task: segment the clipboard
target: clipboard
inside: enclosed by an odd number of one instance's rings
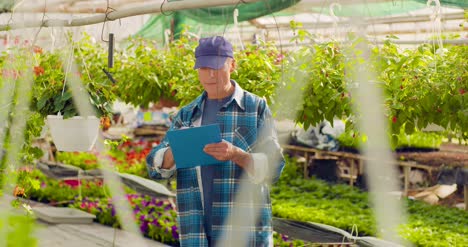
[[[203,151],[204,146],[207,144],[221,142],[221,134],[219,124],[213,124],[197,127],[193,127],[184,129],[172,130],[166,133],[174,158],[177,169],[184,168],[190,168],[200,166],[210,165],[224,163],[221,161],[217,160]]]

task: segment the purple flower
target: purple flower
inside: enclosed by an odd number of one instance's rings
[[[142,233],[146,233],[148,229],[148,223],[147,221],[143,221],[141,225],[140,224],[140,229]]]
[[[152,221],[152,224],[158,227],[162,227],[161,226],[158,221],[159,220],[155,219]]]
[[[115,209],[113,206],[111,209],[111,216],[113,216],[114,217],[116,213]]]
[[[160,207],[163,206],[164,202],[162,201],[158,201],[156,204],[156,206]]]
[[[146,215],[141,215],[139,218],[140,221],[144,221],[146,217],[144,216]]]
[[[172,228],[172,237],[175,239],[179,239],[179,234],[177,230],[178,230],[177,227],[178,226],[174,226],[170,227]]]
[[[149,201],[143,200],[141,203],[143,207],[148,207],[150,203]]]

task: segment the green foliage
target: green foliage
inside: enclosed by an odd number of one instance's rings
[[[150,103],[165,99],[174,100],[183,105],[187,104],[203,92],[203,88],[198,80],[197,71],[193,69],[194,63],[194,50],[198,43],[182,33],[181,38],[168,45],[165,49],[158,49],[154,41],[140,39],[130,40],[130,45],[117,55],[116,63],[113,71],[117,81],[116,88],[120,99],[125,102],[146,107]],[[280,81],[281,73],[279,73],[282,56],[273,44],[263,44],[259,46],[248,45],[243,51],[236,51],[237,70],[231,76],[245,89],[251,91],[272,101],[276,85]]]
[[[120,100],[133,105],[146,107],[152,102],[157,102],[162,99],[176,100],[176,91],[187,100],[188,96],[184,93],[190,92],[189,88],[184,88],[184,90],[178,90],[179,84],[193,85],[197,85],[196,76],[196,72],[193,68],[193,43],[188,44],[186,39],[182,39],[172,44],[166,49],[158,49],[154,41],[139,39],[130,40],[130,45],[123,51],[116,53],[115,65],[112,71],[117,82],[115,88]]]
[[[133,195],[129,194],[127,198],[132,208],[133,213],[142,233],[152,239],[168,244],[178,244],[179,240],[178,230],[176,224],[177,215],[173,206],[169,201],[152,198],[148,196]],[[116,212],[111,200],[110,198],[103,199],[85,198],[82,200],[77,201],[70,206],[96,215],[97,217],[96,221],[102,224],[109,225],[113,227],[121,227],[122,222],[120,222],[116,216]]]
[[[95,169],[99,167],[98,162],[96,155],[92,153],[82,152],[57,152],[56,157],[57,161],[66,164],[75,166],[80,168],[84,170],[90,170]]]
[[[360,115],[351,111],[351,105],[354,101],[352,89],[360,85],[351,78],[359,72],[352,69],[352,65],[364,64],[364,61],[354,59],[363,52],[361,46],[369,47],[371,52],[365,68],[377,75],[378,86],[384,91],[384,113],[389,122],[389,134],[399,134],[400,128],[405,125],[405,133],[411,133],[415,127],[421,129],[431,122],[461,134],[464,139],[468,134],[468,113],[466,107],[466,94],[468,82],[468,48],[464,46],[449,46],[436,52],[434,47],[428,44],[421,45],[415,49],[401,50],[399,46],[389,41],[378,47],[370,45],[366,40],[356,39],[351,43],[345,44],[335,42],[313,43],[313,36],[302,29],[300,23],[293,23],[296,38],[290,42],[311,40],[310,45],[302,46],[286,54],[279,51],[272,44],[247,45],[244,50],[236,50],[237,70],[231,75],[242,87],[261,96],[265,95],[278,117],[290,117],[306,128],[325,120],[336,118],[347,118],[347,128],[353,128],[355,121]],[[148,40],[137,39],[129,40],[129,46],[115,54],[115,67],[110,69],[117,82],[112,89],[101,69],[105,67],[105,49],[85,39],[77,43],[75,51],[80,65],[81,76],[91,96],[93,103],[100,108],[113,99],[111,92],[115,92],[122,101],[136,105],[146,106],[150,103],[162,100],[174,100],[183,105],[189,102],[201,93],[203,89],[198,81],[197,72],[193,69],[194,61],[193,51],[198,42],[182,34],[180,39],[170,44],[164,49],[157,49],[155,44]],[[36,96],[33,102],[37,110],[43,113],[53,113],[61,109],[69,116],[75,115],[69,100],[71,96],[66,93],[61,97],[64,75],[57,55],[44,53],[41,64],[45,71],[38,70]]]
[[[18,184],[26,188],[24,197],[37,201],[48,203],[57,204],[60,206],[65,206],[70,203],[81,194],[82,197],[105,197],[110,194],[108,188],[104,187],[101,181],[97,180],[96,181],[88,180],[81,180],[81,182],[75,181],[60,181],[46,177],[43,173],[35,169],[33,170],[27,171],[27,176],[23,176],[19,178]],[[31,183],[31,187],[27,185]]]
[[[351,129],[349,129],[336,138],[339,142],[341,147],[359,149],[367,140],[367,136]]]
[[[422,148],[435,149],[439,148],[442,142],[443,136],[437,133],[433,133],[427,132],[417,131],[411,134],[405,134],[403,129],[398,136],[398,141],[396,145],[396,148],[404,148],[409,147]]]
[[[237,51],[234,55],[237,65],[236,70],[231,74],[231,78],[235,80],[242,88],[248,91],[253,92],[261,97],[265,97],[270,104],[274,102],[274,97],[276,89],[282,79],[281,71],[284,55],[271,43],[262,43],[256,46],[250,44],[246,46],[244,50]]]
[[[109,161],[115,171],[123,173],[127,173],[137,175],[146,178],[148,177],[145,158],[151,149],[152,142],[133,142],[126,139],[120,143],[112,142],[108,142],[111,147],[108,153],[103,155],[85,152],[57,152],[57,156],[56,158],[59,162],[77,167],[83,170],[89,170],[103,168],[101,162],[105,159]]]
[[[294,113],[296,123],[303,124],[305,128],[325,120],[331,121],[334,117],[342,119],[346,118],[354,121],[347,121],[347,128],[353,127],[355,119],[361,117],[359,112],[352,113],[350,103],[354,103],[352,90],[357,87],[366,85],[352,80],[359,73],[370,71],[376,75],[377,83],[384,93],[384,113],[389,123],[389,134],[399,134],[401,126],[405,126],[405,132],[411,134],[415,128],[422,129],[430,123],[434,123],[443,127],[454,131],[466,138],[468,130],[467,90],[468,80],[468,46],[448,46],[443,49],[436,51],[437,47],[425,43],[414,49],[403,50],[389,40],[379,47],[373,46],[364,40],[350,37],[353,42],[342,44],[334,42],[306,45],[287,55],[289,62],[285,64],[286,82],[282,87],[289,87],[292,92],[301,91],[294,96],[303,96],[300,108],[296,109],[293,103],[290,107]],[[297,31],[296,39],[303,41],[307,39],[313,39],[312,35]],[[365,47],[371,50],[369,61],[364,61],[361,57],[364,51],[361,47]],[[362,66],[363,71],[356,71],[355,66]],[[301,25],[294,24],[295,29]],[[294,100],[286,100],[286,102],[294,102]],[[284,94],[276,96],[283,98]]]
[[[376,236],[375,219],[369,203],[368,194],[346,185],[330,185],[322,181],[311,179],[303,179],[299,177],[293,179],[289,176],[282,177],[272,190],[273,214],[278,217],[304,221],[311,221],[330,225],[351,232],[355,224],[360,235],[369,236]],[[468,212],[458,209],[431,205],[417,201],[406,200],[405,205],[408,216],[408,222],[399,228],[399,234],[417,246],[458,246],[462,243],[468,242]],[[294,161],[289,159],[285,169],[291,175],[294,168],[287,168],[297,166]]]
[[[74,52],[73,56],[78,66],[78,71],[76,74],[69,72],[68,68],[64,69],[65,63],[62,61],[64,56],[64,50],[45,51],[37,50],[35,55],[39,62],[34,68],[34,80],[33,97],[31,107],[33,111],[39,112],[42,116],[55,115],[60,112],[66,118],[72,117],[78,115],[78,110],[74,104],[69,85],[64,85],[64,83],[69,83],[71,77],[78,77],[82,83],[81,87],[89,94],[89,100],[94,108],[95,112],[97,116],[108,115],[111,110],[111,106],[115,98],[110,81],[102,70],[104,67],[106,56],[106,52],[104,48],[91,42],[90,36],[84,36],[83,39],[74,43]]]
[[[302,221],[309,221],[331,225],[351,232],[353,225],[357,225],[360,234],[372,235],[375,231],[375,222],[372,216],[372,212],[368,204],[368,199],[367,194],[361,192],[357,189],[344,185],[337,185],[333,186],[328,184],[323,181],[311,179],[303,179],[298,176],[294,179],[290,176],[281,176],[279,182],[272,188],[272,194],[273,214],[278,217],[292,219]],[[285,170],[288,173],[298,166],[293,160],[288,159]]]
[[[25,215],[13,213],[9,213],[8,217],[7,236],[7,247],[38,246],[38,242],[34,233],[35,219],[29,215]],[[3,221],[0,221],[0,231],[3,231],[5,226],[2,225]],[[1,196],[1,189],[0,194]]]
[[[411,134],[407,134],[403,125],[398,135],[393,135],[397,138],[393,138],[391,143],[392,149],[405,148],[420,148],[435,149],[439,148],[442,142],[443,135],[436,133],[426,132],[414,130]],[[367,136],[353,130],[348,129],[337,138],[339,142],[341,147],[359,149],[367,140]]]
[[[273,234],[273,238],[274,246],[277,247],[282,247],[301,246],[309,246],[310,243],[306,244],[304,241],[300,240],[292,239],[285,235],[281,234],[278,233],[274,231]]]
[[[422,202],[407,200],[407,207],[409,215],[409,222],[401,228],[400,232],[401,236],[407,239],[417,246],[448,246],[462,246],[463,244],[468,242],[468,212],[458,209],[430,205]]]

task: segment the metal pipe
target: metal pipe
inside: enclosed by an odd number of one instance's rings
[[[392,43],[399,44],[415,45],[424,44],[430,44],[434,42],[433,40],[392,40]],[[468,44],[468,39],[461,39],[457,40],[443,40],[443,44],[462,45]],[[312,44],[309,42],[294,43],[286,42],[281,44],[282,48],[283,47],[302,46],[310,45]],[[372,43],[377,44],[382,44],[386,41],[384,40],[378,40],[376,41],[372,40]],[[280,44],[278,43],[275,45],[279,46]]]
[[[119,10],[113,11],[107,14],[99,14],[88,17],[80,18],[72,20],[66,20],[52,19],[41,21],[35,21],[20,23],[15,23],[7,25],[0,25],[0,31],[24,28],[41,27],[63,27],[82,26],[94,24],[134,16],[148,14],[160,13],[161,11],[173,11],[189,9],[234,5],[240,2],[240,0],[193,0],[189,1],[178,1],[165,3],[161,9],[161,4],[142,5],[137,7],[131,7]],[[242,0],[243,3],[253,3],[261,0]]]

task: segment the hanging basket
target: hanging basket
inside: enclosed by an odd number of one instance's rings
[[[96,142],[99,131],[100,120],[93,116],[88,116],[87,118],[79,116],[70,118],[64,120],[63,116],[51,115],[47,115],[47,121],[54,144],[59,151],[66,151],[70,152],[77,151],[90,151]]]

